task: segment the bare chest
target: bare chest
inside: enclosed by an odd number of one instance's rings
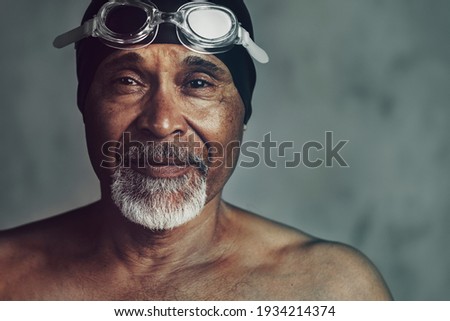
[[[238,269],[224,272],[212,271],[208,273],[181,273],[162,279],[152,275],[123,277],[107,271],[94,273],[64,273],[32,275],[23,280],[10,283],[1,299],[24,300],[123,300],[138,301],[142,300],[155,301],[170,301],[187,300],[191,301],[216,300],[296,300],[311,297],[311,291],[306,283],[302,289],[298,288],[298,280],[292,275],[272,273],[252,270]]]

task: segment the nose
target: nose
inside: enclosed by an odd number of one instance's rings
[[[178,135],[182,136],[186,133],[188,125],[187,124],[181,109],[181,102],[176,97],[176,92],[171,90],[160,87],[148,98],[142,111],[137,120],[138,129],[146,135],[156,139],[163,139]]]

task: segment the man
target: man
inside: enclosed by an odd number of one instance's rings
[[[255,81],[255,72],[252,57],[262,63],[268,60],[264,52],[251,40],[252,28],[249,15],[242,0],[219,0],[208,3],[177,0],[148,2],[131,0],[93,1],[85,14],[82,26],[58,38],[54,44],[59,47],[77,41],[78,101],[85,124],[88,149],[92,164],[100,181],[102,196],[99,202],[46,220],[0,233],[0,298],[16,300],[339,300],[390,300],[390,295],[381,277],[371,263],[357,251],[344,245],[319,240],[297,230],[280,225],[228,204],[221,199],[221,193],[236,164],[238,156],[236,151],[251,113],[251,97]]]

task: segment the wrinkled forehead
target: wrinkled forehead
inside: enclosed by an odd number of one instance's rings
[[[222,76],[222,80],[226,76],[231,77],[231,73],[226,65],[218,58],[214,55],[206,55],[194,52],[184,47],[173,44],[151,44],[153,45],[133,50],[115,50],[102,61],[100,65],[104,70],[112,70],[115,68],[127,67],[132,70],[139,69],[145,69],[149,71],[156,70],[163,70],[167,74],[172,72],[175,73],[181,70],[196,68],[206,71],[212,75]]]

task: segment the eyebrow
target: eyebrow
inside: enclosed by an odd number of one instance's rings
[[[105,63],[104,67],[107,71],[108,70],[121,65],[125,65],[130,64],[135,65],[139,63],[142,63],[144,59],[138,54],[134,52],[130,52],[115,58],[114,58],[106,63]]]
[[[219,76],[226,75],[226,71],[214,63],[198,56],[191,55],[187,57],[182,61],[182,65],[189,67],[199,67],[204,69],[215,75]],[[104,67],[106,70],[110,70],[119,67],[117,66],[135,65],[143,63],[145,59],[140,55],[134,52],[130,52],[115,58],[105,63]]]
[[[221,75],[226,74],[225,70],[214,63],[208,60],[202,58],[198,56],[188,56],[183,60],[182,64],[189,67],[200,67],[205,69],[215,74]]]

